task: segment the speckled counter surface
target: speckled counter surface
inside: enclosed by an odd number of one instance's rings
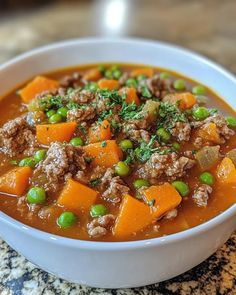
[[[0,63],[18,54],[34,47],[63,39],[95,35],[116,36],[133,36],[164,40],[195,50],[217,61],[235,73],[236,69],[236,23],[235,19],[236,11],[236,0],[230,0],[223,1],[217,0],[135,0],[119,1],[126,5],[121,26],[109,26],[107,19],[108,13],[111,8],[107,3],[113,0],[81,1],[66,3],[62,0],[58,6],[55,2],[51,5],[35,8],[27,11],[24,9],[19,12],[4,12],[0,10]],[[215,254],[194,269],[180,276],[168,281],[145,287],[126,290],[104,290],[85,287],[63,281],[37,268],[23,257],[14,251],[0,240],[0,295],[48,295],[107,294],[131,295],[135,294],[146,295],[171,295],[176,294],[187,295],[192,294],[197,295],[236,294],[236,234],[233,234],[226,244]]]

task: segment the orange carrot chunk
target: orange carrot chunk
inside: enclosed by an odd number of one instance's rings
[[[136,69],[131,72],[131,76],[133,77],[137,77],[141,75],[145,75],[147,77],[152,77],[154,74],[154,70],[151,68],[139,68],[141,69]]]
[[[103,120],[100,126],[95,126],[90,128],[89,131],[89,139],[90,143],[94,143],[97,142],[111,139],[112,135],[111,131],[111,127],[109,121],[105,120]]]
[[[178,192],[177,191],[173,186],[168,183],[164,183],[163,185],[156,186],[152,186],[147,189],[143,192],[146,199],[151,205],[152,203],[153,214],[154,218],[158,218],[168,211],[173,209],[179,205],[182,199]]]
[[[113,79],[109,80],[107,79],[103,79],[99,81],[98,84],[99,88],[102,89],[114,90],[119,88],[119,82],[116,80],[111,80]]]
[[[0,192],[14,195],[21,196],[25,191],[29,183],[29,179],[31,175],[32,171],[30,167],[17,167],[0,177]]]
[[[77,125],[76,122],[64,122],[66,123],[50,124],[36,125],[36,135],[37,141],[41,144],[48,145],[52,142],[57,141],[61,142],[65,141],[69,141],[72,137]]]
[[[145,203],[140,201],[129,195],[125,195],[122,202],[121,206],[114,228],[114,234],[116,237],[123,238],[129,237],[131,234],[135,234],[149,225],[152,221],[153,220],[153,216],[150,207],[146,204]]]
[[[66,184],[58,199],[57,203],[62,206],[69,210],[76,211],[88,211],[93,204],[95,203],[98,193],[98,192],[92,189],[87,186],[80,183],[72,179],[69,179]]]
[[[119,162],[122,157],[122,152],[115,140],[108,140],[102,142],[92,143],[88,145],[83,147],[88,156],[92,157],[92,164],[95,166],[99,165],[97,166],[111,167],[114,165]]]
[[[177,94],[178,101],[179,99],[180,101],[179,108],[183,110],[191,108],[195,105],[197,101],[195,96],[192,94],[188,92],[184,93]]]
[[[230,158],[226,157],[222,160],[222,161],[217,168],[217,177],[219,182],[223,184],[236,184],[236,170],[235,166]]]
[[[120,95],[125,94],[125,99],[128,104],[133,103],[137,104],[135,105],[140,105],[140,101],[135,88],[131,87],[124,87],[118,91]]]
[[[213,143],[220,144],[221,142],[221,140],[218,132],[217,127],[215,123],[209,123],[204,125],[198,130],[197,134],[198,136],[204,139],[204,141],[209,141]]]
[[[20,95],[21,97],[24,102],[27,103],[34,98],[35,98],[36,95],[41,93],[45,91],[52,91],[58,88],[59,88],[59,82],[55,80],[50,79],[42,76],[37,76],[34,80],[29,83],[22,89],[21,88]]]
[[[85,79],[83,80],[91,81],[95,81],[99,80],[102,76],[101,72],[96,68],[92,69],[91,69],[85,73],[83,77]]]

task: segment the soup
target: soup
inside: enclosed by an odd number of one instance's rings
[[[235,131],[236,125],[235,112],[210,89],[176,73],[156,68],[137,65],[117,65],[107,64],[84,66],[62,70],[36,77],[4,97],[0,102],[0,151],[1,165],[0,188],[0,209],[13,218],[38,229],[55,234],[76,239],[103,241],[122,241],[148,239],[182,231],[200,224],[216,216],[236,202],[236,146]]]

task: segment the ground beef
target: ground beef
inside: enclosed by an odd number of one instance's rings
[[[60,85],[63,87],[72,87],[76,86],[76,82],[80,81],[82,77],[81,73],[75,72],[70,75],[64,76],[60,81]]]
[[[14,119],[4,124],[2,128],[0,128],[0,152],[11,157],[19,155],[23,153],[27,155],[31,154],[36,146],[35,135],[35,131],[32,126],[29,125],[27,121],[26,116],[22,116]]]
[[[166,168],[165,173],[168,177],[168,179],[173,180],[180,178],[185,175],[186,171],[187,170],[191,169],[195,164],[196,163],[195,160],[190,159],[184,156],[182,156],[179,158],[176,157],[176,154],[172,153],[171,161],[169,163]]]
[[[146,85],[147,83],[148,88],[152,94],[158,98],[163,99],[168,93],[172,92],[171,85],[171,83],[166,79],[161,79],[159,75],[157,74],[152,77],[146,80]]]
[[[87,225],[88,235],[94,238],[98,238],[103,236],[106,235],[109,229],[113,223],[115,219],[114,215],[110,214],[108,214],[94,219],[89,223]]]
[[[79,123],[78,124],[83,122],[86,121],[93,119],[96,115],[95,110],[92,106],[88,106],[84,108],[75,108],[68,111],[67,116],[67,121],[75,122]]]
[[[119,79],[119,83],[121,86],[125,85],[126,81],[128,80],[130,75],[128,74],[130,73],[126,72],[122,74],[122,75]]]
[[[194,201],[197,205],[197,206],[202,207],[206,207],[209,196],[212,192],[212,188],[208,185],[204,184],[202,184],[195,189],[192,197]]]
[[[177,209],[173,209],[169,211],[164,215],[165,220],[166,219],[172,219],[176,217],[177,217],[178,213]]]
[[[84,171],[86,168],[86,163],[84,159],[84,155],[83,150],[79,147],[75,147],[69,144],[65,144],[58,142],[53,142],[48,150],[46,158],[40,162],[33,175],[33,182],[40,184],[48,191],[57,191],[61,183],[62,183],[67,179],[75,175],[80,171]]]
[[[123,128],[123,132],[130,138],[134,141],[139,142],[141,140],[142,140],[148,143],[150,141],[151,137],[150,133],[147,131],[143,129],[138,129],[138,128],[135,124],[131,123],[127,123],[129,124],[125,124]]]
[[[104,199],[113,203],[117,203],[121,201],[123,195],[127,194],[130,190],[128,186],[126,186],[122,179],[118,176],[115,176],[114,170],[110,168],[108,168],[104,175],[101,179],[101,187],[103,191],[102,196]]]
[[[78,104],[83,104],[90,103],[95,99],[95,95],[94,93],[87,90],[83,90],[81,91],[80,89],[76,89],[76,90],[69,94],[69,97],[70,101],[74,102]]]
[[[189,123],[177,122],[175,126],[171,131],[172,136],[176,137],[178,141],[188,141],[190,139],[191,131],[191,127]]]
[[[174,180],[178,178],[180,178],[185,175],[186,171],[187,170],[193,167],[195,163],[195,160],[190,159],[184,156],[179,156],[175,153],[171,153],[163,155],[162,155],[158,153],[154,153],[151,157],[145,164],[145,165],[138,170],[138,174],[142,177],[151,180],[151,182],[156,179],[163,175],[166,175],[169,180]]]

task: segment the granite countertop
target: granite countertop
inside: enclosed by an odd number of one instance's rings
[[[65,3],[61,0],[59,4],[54,1],[51,5],[41,6],[27,10],[4,12],[0,10],[0,63],[22,52],[40,45],[63,39],[95,35],[112,36],[128,36],[143,37],[162,40],[175,43],[197,51],[217,61],[230,70],[236,73],[236,26],[235,22],[236,4],[235,0],[222,1],[218,0],[193,0],[189,1],[183,0],[133,0],[121,1],[125,6],[126,15],[123,15],[123,26],[121,21],[118,26],[109,26],[108,20],[111,13],[111,7],[108,2],[116,2],[112,0],[82,1]],[[53,276],[39,269],[9,247],[5,242],[0,239],[0,295],[45,295],[110,294],[129,295],[136,294],[145,295],[149,294],[166,295],[180,294],[187,295],[236,294],[236,234],[235,232],[224,246],[208,259],[198,266],[186,273],[171,280],[157,284],[135,289],[109,290],[96,289],[69,283]],[[115,7],[116,13],[120,8]]]

